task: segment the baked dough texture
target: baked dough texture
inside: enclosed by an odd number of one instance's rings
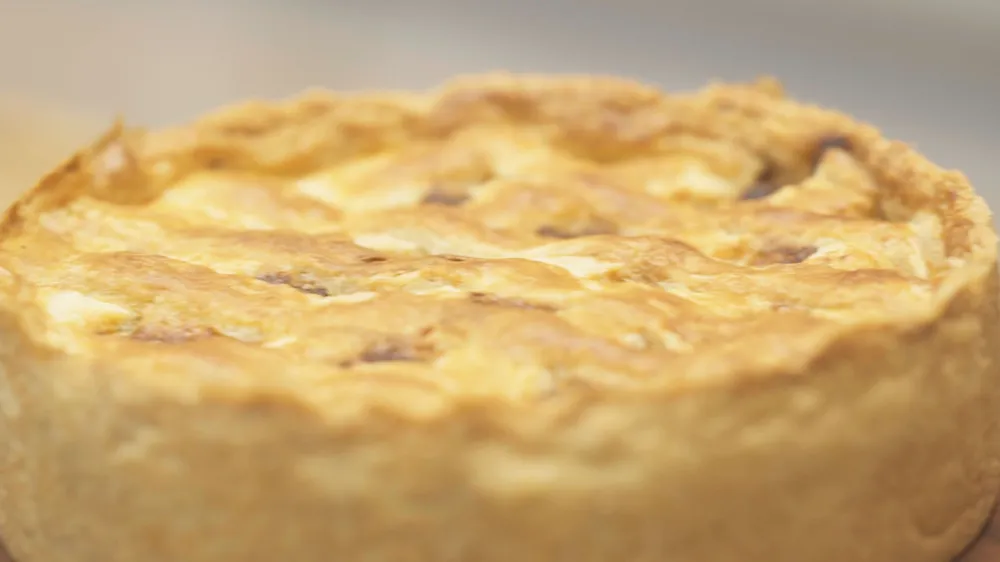
[[[53,172],[9,209],[0,228],[0,530],[18,562],[942,562],[972,540],[990,511],[1000,482],[1000,367],[996,238],[988,209],[961,174],[936,168],[912,149],[840,114],[786,100],[776,82],[710,86],[697,93],[669,94],[621,78],[492,74],[461,78],[428,93],[309,93],[281,103],[249,103],[217,112],[185,127],[152,132],[118,126]]]

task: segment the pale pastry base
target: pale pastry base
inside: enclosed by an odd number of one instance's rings
[[[935,324],[903,334],[861,334],[798,375],[667,397],[620,401],[610,397],[522,412],[487,407],[457,412],[444,422],[404,427],[390,415],[349,419],[336,426],[280,403],[150,392],[110,366],[92,370],[37,354],[4,317],[2,406],[3,434],[17,437],[6,447],[0,479],[0,528],[18,562],[217,562],[221,561],[494,562],[735,562],[942,562],[972,540],[990,512],[1000,480],[1000,371],[996,368],[997,308],[995,275],[975,291],[962,296]]]

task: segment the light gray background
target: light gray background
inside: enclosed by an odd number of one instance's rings
[[[497,69],[615,73],[637,77],[671,88],[694,88],[711,79],[744,80],[763,73],[778,76],[795,96],[843,109],[882,127],[889,136],[911,141],[941,164],[965,171],[996,208],[1000,206],[1000,3],[995,0],[607,0],[297,0],[214,0],[142,1],[0,0],[0,92],[38,96],[93,113],[102,120],[121,112],[133,123],[157,125],[180,121],[236,98],[284,96],[309,86],[349,88],[429,86],[453,74]]]

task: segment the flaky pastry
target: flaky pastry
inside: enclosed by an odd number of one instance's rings
[[[151,133],[119,125],[45,178],[8,210],[0,228],[0,460],[0,530],[18,562],[942,562],[972,539],[989,512],[1000,482],[1000,362],[996,239],[988,209],[961,174],[938,169],[910,148],[840,114],[786,100],[776,82],[712,86],[693,94],[670,95],[621,78],[493,75],[460,79],[430,93],[309,94],[281,103],[250,103],[217,112],[185,127]]]

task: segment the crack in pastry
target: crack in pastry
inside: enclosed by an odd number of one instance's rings
[[[911,150],[840,114],[786,100],[774,82],[712,86],[696,93],[672,94],[613,78],[495,75],[463,79],[428,93],[308,94],[285,102],[255,102],[222,110],[187,126],[153,132],[117,126],[47,177],[9,209],[0,228],[0,395],[0,441],[16,444],[0,478],[0,526],[22,562],[83,558],[113,562],[327,561],[628,562],[824,562],[943,559],[973,535],[1000,483],[1000,371],[995,238],[986,206],[961,175],[943,171]]]

